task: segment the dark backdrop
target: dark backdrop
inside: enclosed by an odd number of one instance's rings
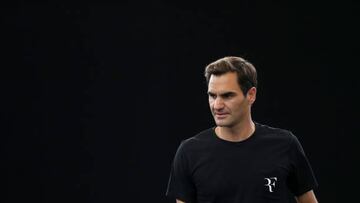
[[[205,66],[216,59],[229,55],[243,56],[252,62],[258,69],[259,84],[257,100],[253,108],[254,121],[291,130],[301,141],[315,172],[320,186],[315,192],[322,203],[349,202],[358,190],[354,172],[356,133],[348,128],[357,124],[356,119],[351,119],[356,94],[351,89],[357,87],[351,79],[354,51],[351,47],[355,18],[352,4],[324,2],[301,1],[289,3],[277,1],[257,2],[253,1],[185,3],[63,3],[59,1],[51,3],[24,3],[3,4],[1,8],[2,31],[1,90],[1,154],[2,184],[6,187],[1,192],[2,202],[21,202],[25,201],[44,202],[175,202],[164,196],[172,160],[179,142],[214,124],[208,108],[205,82],[202,74]]]

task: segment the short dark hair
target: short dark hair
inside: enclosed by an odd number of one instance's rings
[[[222,58],[215,61],[206,66],[204,76],[205,74],[206,81],[208,85],[211,75],[215,75],[217,76],[222,75],[229,72],[235,72],[237,73],[238,83],[244,95],[246,95],[249,89],[253,87],[257,87],[257,73],[255,68],[251,63],[244,59],[240,57],[231,56],[227,56],[227,57]]]

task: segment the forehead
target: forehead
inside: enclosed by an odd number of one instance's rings
[[[241,92],[241,90],[237,80],[237,74],[234,72],[230,72],[220,75],[211,75],[208,86],[208,91],[215,92],[223,93],[224,92],[228,92],[232,91],[233,92],[237,92],[237,91]]]

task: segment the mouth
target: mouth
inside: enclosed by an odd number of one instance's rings
[[[227,117],[229,115],[226,113],[215,113],[215,117],[218,119],[223,119]]]

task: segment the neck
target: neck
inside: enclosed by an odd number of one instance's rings
[[[218,136],[222,139],[229,141],[236,142],[242,141],[249,138],[254,132],[255,130],[255,125],[251,118],[251,117],[248,119],[243,121],[232,127],[226,127],[220,126],[216,127],[215,131]]]

